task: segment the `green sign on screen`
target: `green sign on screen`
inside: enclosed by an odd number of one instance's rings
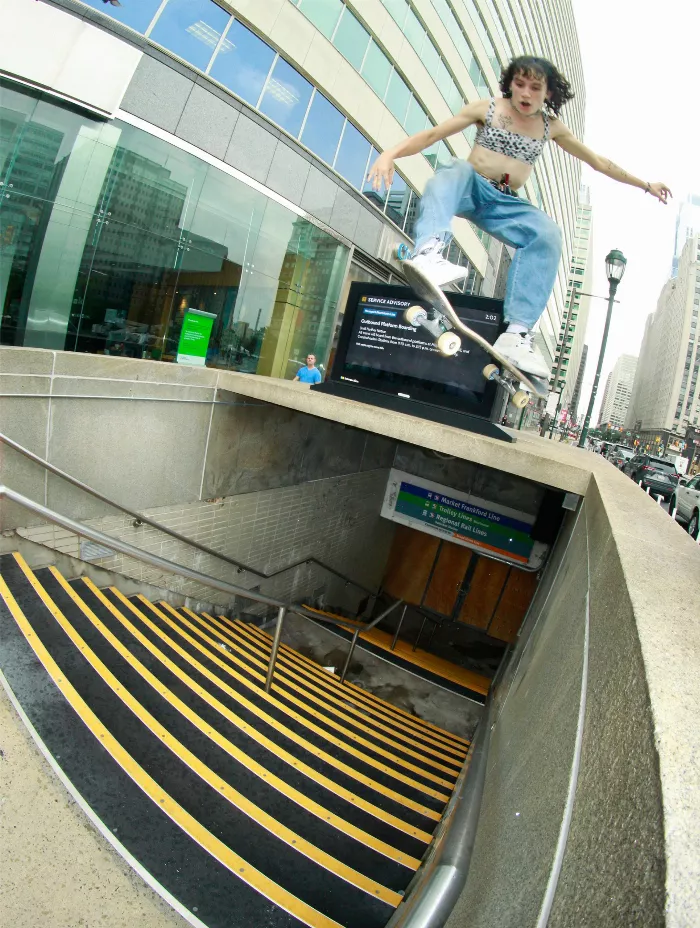
[[[185,312],[178,347],[177,362],[200,366],[204,366],[214,320],[217,315],[189,308]]]

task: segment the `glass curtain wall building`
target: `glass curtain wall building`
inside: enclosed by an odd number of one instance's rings
[[[341,190],[362,203],[357,229],[376,222],[377,236],[353,236],[332,210],[296,211],[239,173],[200,155],[193,146],[175,146],[145,118],[135,123],[117,111],[108,121],[52,97],[10,82],[4,85],[0,118],[0,169],[7,194],[0,204],[3,240],[1,343],[173,359],[185,309],[196,308],[216,315],[207,364],[293,377],[296,360],[311,350],[323,360],[331,349],[340,300],[349,280],[370,272],[378,279],[392,280],[396,245],[411,242],[422,191],[435,170],[454,157],[468,157],[475,133],[472,129],[401,162],[390,191],[377,194],[366,185],[367,170],[378,153],[405,137],[450,117],[467,102],[497,94],[500,69],[511,55],[526,50],[549,56],[572,78],[578,95],[571,111],[573,129],[582,132],[583,105],[579,55],[569,0],[548,0],[535,11],[518,0],[381,0],[365,4],[331,0],[261,0],[257,3],[199,0],[124,0],[119,7],[96,0],[41,0],[69,17],[83,16],[96,26],[172,63],[173,75],[190,74],[202,93],[226,95],[274,139],[287,140]],[[563,226],[569,266],[578,182],[573,162],[550,150],[523,194],[545,209]],[[470,269],[463,290],[492,293],[494,249],[487,235],[458,219],[448,257]],[[560,280],[541,327],[544,343],[552,355],[566,288]]]

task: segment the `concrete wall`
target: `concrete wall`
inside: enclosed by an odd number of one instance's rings
[[[521,928],[524,924],[562,928],[672,925],[687,928],[700,923],[697,889],[700,873],[697,778],[691,743],[697,730],[700,591],[696,580],[700,551],[664,512],[612,467],[597,475],[576,516],[570,517],[538,591],[495,701],[495,718],[474,855],[465,888],[447,928]],[[670,594],[677,581],[684,589],[683,597]]]

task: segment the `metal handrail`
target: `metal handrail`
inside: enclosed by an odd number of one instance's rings
[[[466,883],[474,847],[484,787],[491,734],[494,723],[494,691],[503,663],[491,684],[482,716],[443,818],[436,832],[428,855],[407,888],[405,896],[384,928],[443,928],[447,921]]]
[[[270,693],[271,684],[285,616],[288,610],[315,622],[319,617],[307,611],[300,605],[286,603],[255,591],[221,580],[148,552],[60,514],[14,491],[10,488],[0,484],[0,501],[4,498],[21,506],[49,521],[62,527],[73,533],[170,573],[178,575],[234,596],[272,606],[278,609],[277,625],[268,666],[268,671],[265,690]],[[324,617],[324,621],[343,626],[343,621],[329,617]]]
[[[340,683],[344,682],[348,671],[352,656],[354,652],[359,634],[367,631],[371,629],[396,608],[403,603],[403,600],[396,600],[395,602],[369,623],[356,628],[351,639],[351,644],[346,657],[340,678]]]
[[[215,557],[237,568],[238,573],[248,572],[264,579],[271,579],[302,565],[312,563],[333,574],[346,583],[349,583],[371,596],[376,596],[376,591],[368,588],[314,557],[305,558],[270,573],[265,573],[185,536],[150,518],[115,501],[32,452],[4,434],[0,432],[0,441],[40,466],[103,502],[117,509],[141,523],[157,529],[179,541],[189,545],[207,554]]]

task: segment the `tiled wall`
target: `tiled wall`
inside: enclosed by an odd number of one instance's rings
[[[350,475],[316,480],[297,485],[226,497],[217,500],[151,509],[144,514],[172,529],[266,574],[312,555],[371,589],[380,582],[394,527],[378,515],[388,475],[385,468]],[[89,526],[155,554],[210,575],[247,588],[258,588],[265,594],[286,601],[322,596],[326,604],[352,607],[365,595],[355,587],[346,587],[330,573],[314,565],[305,565],[267,580],[198,551],[146,525],[136,527],[127,515],[87,520]],[[145,583],[186,595],[192,600],[230,606],[230,596],[119,554],[112,557],[94,559],[94,563]],[[18,529],[20,535],[75,557],[81,557],[80,538],[58,527],[43,525]],[[249,600],[244,604],[247,611],[256,611]]]

